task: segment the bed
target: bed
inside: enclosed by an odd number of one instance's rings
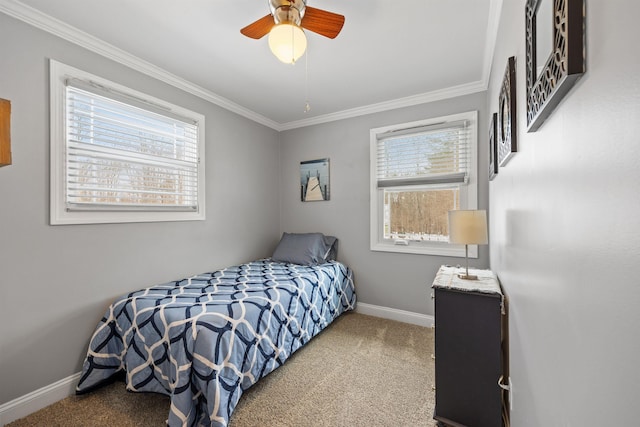
[[[356,298],[352,270],[334,259],[336,246],[320,233],[326,244],[315,250],[319,255],[309,262],[309,254],[294,248],[293,258],[276,255],[287,234],[285,233],[273,257],[230,267],[130,293],[118,299],[110,305],[93,334],[76,391],[80,394],[88,392],[106,382],[117,373],[124,373],[128,390],[161,393],[170,396],[171,403],[167,422],[168,426],[226,426],[243,391],[280,366],[298,349],[321,331],[342,313],[355,307]]]

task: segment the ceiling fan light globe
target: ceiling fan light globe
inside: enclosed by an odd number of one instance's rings
[[[303,30],[298,26],[288,23],[282,23],[274,26],[270,31],[268,40],[269,46],[273,54],[281,61],[288,64],[294,64],[304,53],[307,46],[307,41]]]

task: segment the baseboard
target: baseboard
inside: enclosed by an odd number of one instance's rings
[[[429,315],[421,314],[402,310],[379,306],[358,302],[355,311],[359,313],[398,321],[427,327],[433,327],[434,323],[434,317]]]
[[[76,385],[80,377],[81,373],[77,373],[70,376],[1,405],[0,406],[0,426],[2,426],[39,410],[69,396],[74,394]]]
[[[80,377],[81,373],[77,373],[4,404],[0,405],[0,426],[2,426],[39,410],[58,401],[74,394],[76,385]],[[369,304],[358,302],[356,308],[356,312],[377,317],[428,327],[432,327],[434,323],[433,316]]]

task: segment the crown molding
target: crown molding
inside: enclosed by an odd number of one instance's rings
[[[280,131],[298,128],[340,120],[380,112],[422,104],[488,90],[491,69],[497,37],[503,0],[490,0],[487,29],[485,37],[485,47],[481,80],[461,85],[393,100],[314,117],[306,119],[284,123],[279,126]]]
[[[492,64],[493,62],[494,55],[498,32],[499,25],[503,2],[503,0],[490,0],[490,5],[488,19],[487,32],[485,38],[485,47],[483,67],[482,81],[485,85],[485,90],[488,89]]]
[[[0,0],[0,12],[10,16],[61,38],[128,67],[196,96],[237,114],[276,130],[279,130],[280,124],[257,113],[175,75],[163,69],[137,57],[104,41],[37,10],[16,0]]]
[[[479,81],[470,83],[425,93],[419,94],[397,99],[341,111],[307,119],[285,123],[280,126],[281,130],[287,130],[356,117],[396,109],[418,105],[475,93],[483,91],[487,89],[487,83],[483,81]]]
[[[490,0],[489,20],[486,37],[482,78],[478,81],[443,89],[323,115],[301,120],[284,123],[279,123],[173,74],[89,34],[41,12],[17,0],[0,0],[0,12],[24,22],[128,67],[175,87],[274,130],[281,131],[314,125],[427,103],[454,97],[466,95],[487,90],[503,0]]]

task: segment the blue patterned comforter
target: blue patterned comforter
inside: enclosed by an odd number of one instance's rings
[[[171,406],[167,422],[171,426],[226,426],[243,391],[284,363],[289,356],[322,330],[340,314],[354,308],[356,298],[351,270],[339,262],[330,262],[319,266],[311,267],[261,260],[130,293],[111,304],[92,337],[77,389],[77,393],[87,392],[117,372],[125,371],[128,390],[157,392],[171,396]]]

